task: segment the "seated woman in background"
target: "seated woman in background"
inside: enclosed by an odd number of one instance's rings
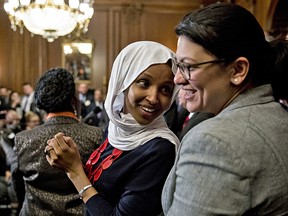
[[[24,129],[29,130],[30,130],[39,125],[41,122],[39,115],[31,111],[30,111],[26,113],[25,114],[25,120],[26,128]]]
[[[21,117],[22,117],[21,104],[21,98],[18,92],[16,91],[12,91],[9,95],[8,105],[8,109],[12,109],[16,111],[17,111],[17,112],[20,116]]]
[[[175,70],[172,70],[172,61],[175,57],[174,53],[164,46],[155,42],[142,41],[131,44],[122,50],[114,62],[109,84],[107,97],[105,101],[105,108],[110,119],[108,130],[108,135],[104,143],[92,153],[84,169],[80,160],[77,146],[71,138],[62,133],[58,134],[47,143],[46,152],[51,153],[45,157],[51,165],[64,170],[78,191],[81,198],[86,203],[87,215],[132,215],[155,216],[161,213],[161,192],[166,178],[174,162],[175,153],[179,140],[168,128],[163,116],[164,112],[169,109],[177,93],[178,89],[173,82]]]

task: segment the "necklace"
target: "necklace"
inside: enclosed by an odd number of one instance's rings
[[[101,155],[104,151],[106,148],[108,144],[108,139],[107,137],[103,144],[94,151],[90,156],[87,162],[86,161],[85,171],[87,175],[87,176],[92,183],[93,184],[99,179],[103,171],[104,170],[108,169],[117,158],[121,155],[123,151],[116,148],[113,149],[112,153],[105,158],[95,169],[93,169],[93,165],[95,165],[98,161]]]

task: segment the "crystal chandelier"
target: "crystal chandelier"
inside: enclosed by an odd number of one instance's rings
[[[88,31],[88,27],[90,20],[93,16],[94,10],[93,6],[94,0],[69,0],[69,4],[67,4],[68,0],[6,0],[4,4],[4,8],[9,17],[11,24],[11,28],[16,32],[17,26],[20,28],[20,32],[22,35],[24,26],[29,30],[32,34],[41,35],[45,38],[50,42],[52,42],[60,36],[64,36],[74,31],[78,36]]]

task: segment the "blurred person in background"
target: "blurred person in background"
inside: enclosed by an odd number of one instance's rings
[[[104,97],[103,93],[101,89],[95,89],[94,94],[94,98],[88,108],[88,113],[83,120],[85,123],[99,127],[100,127],[104,130],[105,130],[109,122],[109,118],[105,110],[104,103]]]
[[[16,111],[20,117],[21,119],[22,117],[21,100],[21,98],[18,92],[16,91],[11,91],[11,93],[9,95],[8,105],[8,109],[12,109]]]
[[[5,163],[6,167],[5,180],[7,184],[7,187],[9,199],[9,205],[11,206],[11,210],[16,211],[16,213],[19,209],[18,208],[18,202],[15,191],[11,183],[11,173],[10,171],[13,158],[14,154],[15,138],[16,134],[20,132],[22,130],[20,124],[20,115],[14,110],[7,110],[7,112],[5,116],[5,124],[3,128],[1,129],[0,134],[0,144],[2,149],[5,156]]]
[[[26,130],[30,130],[37,126],[41,124],[41,120],[38,114],[35,113],[31,111],[30,111],[26,113],[25,116]]]
[[[80,82],[77,86],[77,90],[80,102],[81,102],[81,118],[85,118],[85,117],[88,113],[88,108],[91,104],[94,99],[94,91],[90,90],[87,83],[82,83]]]

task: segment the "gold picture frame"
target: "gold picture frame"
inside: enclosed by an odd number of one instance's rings
[[[86,82],[90,83],[91,82],[92,72],[92,58],[94,47],[94,43],[92,40],[88,39],[75,39],[73,40],[64,40],[62,44],[62,63],[63,67],[69,71],[73,76],[75,80],[76,83],[81,82]]]

